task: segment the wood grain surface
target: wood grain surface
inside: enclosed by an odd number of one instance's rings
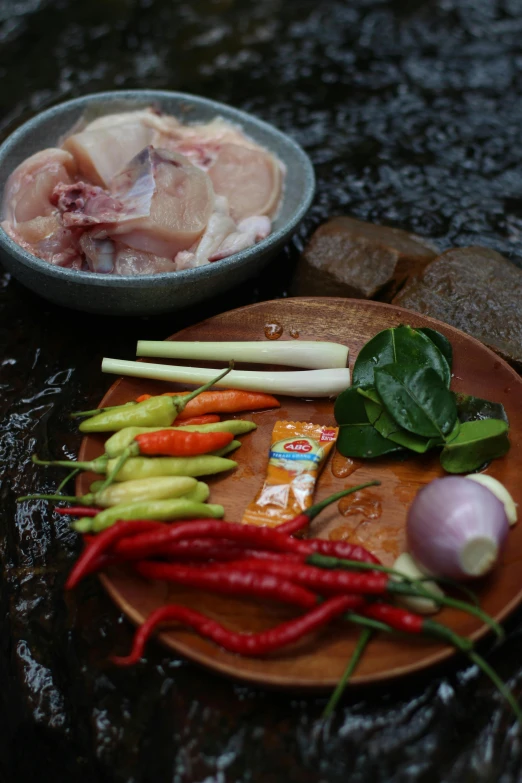
[[[333,298],[297,298],[264,302],[219,315],[173,335],[170,340],[267,340],[266,334],[282,331],[280,339],[331,340],[349,345],[351,368],[362,345],[383,328],[405,324],[436,327],[450,339],[454,350],[452,389],[503,403],[510,421],[511,450],[507,456],[492,463],[487,472],[502,481],[520,505],[522,501],[522,381],[508,365],[479,342],[451,327],[412,312],[376,302]],[[326,510],[315,521],[310,534],[362,543],[389,564],[404,548],[404,530],[407,508],[420,487],[443,473],[436,454],[404,458],[386,457],[371,461],[349,461],[333,453],[320,477],[315,498],[320,499],[343,488],[377,478],[383,483]],[[338,624],[281,652],[262,659],[244,659],[228,653],[184,629],[173,626],[158,636],[163,643],[189,658],[226,675],[259,684],[301,690],[326,689],[335,686],[353,649],[356,631],[347,625]],[[134,623],[141,623],[150,612],[165,602],[180,602],[204,612],[233,629],[247,631],[262,630],[294,615],[294,610],[266,603],[227,598],[189,589],[144,581],[127,568],[115,568],[100,578],[112,597]],[[211,478],[211,502],[224,504],[227,520],[239,520],[245,508],[263,483],[272,428],[277,418],[333,424],[333,400],[304,400],[283,396],[279,410],[244,415],[258,424],[258,430],[241,438],[243,446],[234,454],[239,464],[235,472]],[[351,683],[375,682],[426,668],[454,654],[452,649],[434,642],[413,638],[407,641],[382,635],[373,638]],[[501,621],[522,599],[522,526],[512,528],[502,564],[493,574],[476,585],[485,610]],[[101,406],[123,403],[144,392],[157,393],[177,388],[173,384],[129,378],[116,381],[101,402]],[[477,638],[487,631],[477,619],[446,608],[437,618],[462,634]],[[88,436],[82,443],[79,459],[90,459],[103,452],[103,436]],[[79,495],[87,490],[93,475],[83,474],[76,483]]]

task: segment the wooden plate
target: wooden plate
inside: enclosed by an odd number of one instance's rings
[[[262,303],[225,313],[179,332],[170,340],[266,340],[266,334],[282,329],[281,339],[333,340],[349,345],[351,367],[362,345],[382,329],[403,323],[437,328],[450,339],[454,349],[453,388],[504,404],[510,421],[511,450],[505,458],[494,461],[487,471],[504,483],[518,503],[522,503],[522,381],[508,365],[478,341],[449,326],[404,309],[375,302],[334,298],[294,298]],[[334,454],[321,475],[316,495],[320,499],[343,488],[378,478],[383,485],[364,492],[345,518],[332,506],[315,521],[313,532],[324,537],[342,537],[364,544],[390,564],[403,548],[406,510],[420,487],[443,473],[436,454],[405,459],[390,458],[353,463]],[[170,648],[225,675],[259,684],[305,690],[332,688],[336,684],[353,649],[356,631],[340,625],[302,641],[280,654],[261,659],[245,659],[229,654],[185,629],[173,627],[158,638]],[[291,609],[147,582],[123,567],[102,576],[103,584],[115,601],[134,623],[141,623],[151,611],[166,602],[180,602],[204,612],[236,630],[261,630],[292,616]],[[281,398],[281,409],[247,416],[258,424],[258,430],[242,438],[243,444],[236,454],[239,465],[236,472],[211,479],[211,502],[224,504],[228,520],[239,520],[248,502],[254,497],[264,478],[272,427],[278,418],[333,424],[333,402],[288,398]],[[352,683],[372,683],[423,669],[451,656],[453,650],[436,642],[413,639],[406,641],[382,636],[373,639],[354,677]],[[477,587],[484,609],[500,621],[522,600],[522,524],[513,527],[502,565]],[[171,384],[129,378],[116,381],[100,405],[116,405],[145,392],[159,393],[175,387]],[[437,618],[459,632],[477,638],[487,632],[485,627],[474,618],[446,608]],[[79,459],[91,459],[103,451],[103,437],[85,437]],[[78,483],[78,493],[87,491],[92,476],[83,475]]]

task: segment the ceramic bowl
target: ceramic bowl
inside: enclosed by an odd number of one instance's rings
[[[309,207],[314,195],[315,183],[313,168],[309,158],[296,142],[272,126],[249,114],[206,98],[167,91],[132,90],[94,94],[62,103],[37,115],[17,129],[0,147],[0,192],[3,192],[7,177],[22,161],[39,150],[56,145],[59,138],[77,122],[87,109],[103,114],[140,108],[154,104],[185,122],[207,122],[217,116],[240,125],[246,134],[279,157],[287,167],[283,200],[270,235],[258,244],[225,259],[195,269],[152,275],[126,276],[103,275],[58,267],[36,257],[21,248],[0,228],[0,259],[9,272],[25,286],[54,303],[90,313],[122,315],[151,315],[169,312],[198,303],[217,295],[257,274],[290,238]]]

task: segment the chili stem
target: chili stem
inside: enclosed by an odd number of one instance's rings
[[[522,711],[512,692],[502,680],[491,666],[487,662],[487,661],[474,650],[469,650],[467,654],[470,660],[477,665],[482,672],[488,677],[511,707],[516,716],[518,721],[522,724]]]
[[[90,417],[115,410],[125,407],[133,406],[137,404],[134,400],[129,402],[115,406],[111,406],[84,411],[77,411],[69,414],[69,418],[85,418]]]
[[[65,467],[69,468],[74,464],[78,470],[82,470],[96,472],[98,473],[102,471],[96,469],[106,464],[108,459],[106,455],[103,455],[91,461],[80,462],[71,460],[40,460],[36,455],[32,455],[32,463],[36,465],[56,467]]]
[[[443,606],[447,606],[467,613],[475,616],[490,627],[501,640],[504,636],[504,632],[501,626],[491,617],[481,609],[473,604],[446,596],[442,596],[434,597],[433,593],[423,588],[419,583],[410,585],[401,584],[397,582],[392,582],[389,586],[391,588],[390,592],[399,594],[426,597],[431,599]]]
[[[132,455],[131,447],[127,447],[117,459],[116,463],[113,469],[106,477],[103,481],[98,490],[98,494],[103,491],[113,483],[115,478],[125,463]]]
[[[316,567],[332,569],[339,568],[349,570],[362,570],[379,571],[400,578],[400,581],[389,581],[388,586],[389,592],[393,593],[418,597],[428,598],[442,606],[446,606],[466,612],[475,616],[490,627],[499,638],[503,638],[504,632],[500,625],[486,613],[478,607],[463,601],[445,596],[439,596],[424,588],[418,580],[412,580],[394,569],[376,564],[338,558],[314,553],[307,556],[305,562]]]
[[[522,711],[512,692],[483,657],[474,650],[467,647],[468,640],[450,631],[452,637],[451,641],[458,650],[466,654],[469,659],[486,675],[495,686],[503,697],[511,707],[518,721],[522,724]],[[383,623],[350,612],[343,616],[344,619],[369,629],[382,630],[389,633],[394,633],[395,630]],[[429,621],[425,621],[425,627]]]
[[[372,631],[368,628],[364,628],[360,634],[355,648],[343,674],[329,700],[323,712],[322,717],[327,718],[333,713],[341,697],[350,678],[357,666],[363,654],[372,635]]]
[[[409,638],[409,634],[402,634],[397,631],[395,632],[391,627],[380,621],[365,617],[352,612],[343,615],[343,619],[374,631],[389,633],[395,633]]]
[[[38,499],[53,500],[60,500],[74,502],[78,502],[78,498],[75,496],[55,495],[51,494],[29,494],[31,495],[22,496],[17,498],[16,502],[22,502],[28,500]]]
[[[209,389],[216,383],[232,371],[234,367],[234,361],[230,361],[228,368],[219,375],[191,392],[190,394],[180,397],[180,401],[178,409],[178,415],[184,409],[189,402],[203,392],[207,391]]]
[[[303,516],[307,516],[311,520],[315,518],[324,508],[338,500],[348,495],[371,486],[378,486],[382,483],[378,480],[374,480],[369,482],[346,489],[331,495],[322,501],[315,504],[302,512]]]
[[[59,485],[56,490],[57,494],[61,492],[68,482],[74,478],[80,471],[80,469],[78,468],[74,468],[69,475],[66,476]]]

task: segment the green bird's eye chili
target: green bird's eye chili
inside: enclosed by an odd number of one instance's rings
[[[187,495],[195,490],[199,482],[194,477],[173,476],[175,477],[159,477],[142,480],[129,481],[115,484],[103,489],[103,482],[96,491],[79,497],[59,495],[30,495],[18,498],[18,502],[28,499],[38,499],[61,500],[87,504],[85,506],[98,506],[102,508],[106,508],[124,503],[138,502],[161,499],[168,499]]]
[[[78,462],[62,460],[43,461],[33,457],[32,462],[37,465],[67,467],[74,465],[82,470],[102,474],[115,474],[112,479],[119,482],[145,479],[163,476],[183,476],[196,477],[216,474],[237,467],[237,463],[232,460],[212,455],[203,455],[195,457],[132,457],[124,461],[116,473],[114,473],[119,461],[115,459],[109,459],[105,455],[90,461]],[[104,488],[105,481],[99,488]]]
[[[233,367],[233,362],[229,367],[215,378],[187,395],[161,396],[153,397],[140,403],[127,404],[106,409],[99,409],[92,417],[84,419],[78,428],[83,432],[100,432],[117,431],[130,426],[159,427],[170,425],[189,402],[228,374]],[[92,415],[92,411],[73,414],[75,417]]]
[[[218,518],[224,515],[224,507],[216,504],[208,504],[191,500],[185,497],[171,499],[153,500],[117,505],[101,511],[94,517],[86,519],[81,519],[72,524],[73,528],[81,532],[97,532],[115,524],[118,520],[142,520],[167,521],[176,519],[207,518]]]

